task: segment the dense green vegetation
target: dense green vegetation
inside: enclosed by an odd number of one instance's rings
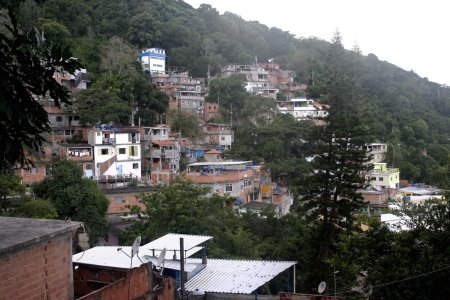
[[[51,177],[47,177],[43,182],[33,186],[33,192],[37,197],[49,201],[56,209],[57,215],[62,219],[69,219],[83,222],[89,235],[89,240],[90,244],[94,245],[98,243],[99,239],[106,239],[107,237],[109,226],[105,216],[108,206],[108,201],[105,196],[100,190],[95,181],[83,177],[83,169],[74,161],[62,160],[53,169]]]
[[[44,139],[41,135],[49,130],[48,117],[43,107],[36,101],[36,97],[51,96],[56,106],[70,102],[68,91],[54,80],[53,75],[63,69],[73,73],[80,65],[72,56],[68,48],[46,41],[41,32],[37,30],[31,34],[21,29],[18,25],[15,13],[11,10],[0,10],[0,90],[0,173],[9,171],[16,162],[25,165],[28,161],[27,153],[39,151]]]

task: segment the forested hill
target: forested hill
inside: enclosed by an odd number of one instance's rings
[[[313,38],[298,38],[277,28],[270,28],[255,21],[249,22],[232,13],[219,14],[217,10],[207,4],[195,9],[183,1],[171,0],[42,0],[38,1],[26,0],[19,7],[19,22],[27,31],[35,26],[44,31],[47,38],[63,45],[70,45],[74,54],[87,68],[93,82],[100,76],[101,54],[110,37],[119,37],[125,40],[137,50],[141,48],[158,47],[167,49],[168,66],[184,67],[195,77],[206,77],[209,64],[212,76],[219,71],[221,65],[228,63],[250,64],[257,60],[262,62],[272,58],[285,69],[293,70],[296,74],[296,80],[301,83],[311,83],[313,73],[315,87],[308,90],[311,96],[320,97],[320,86],[326,79],[322,71],[329,42]],[[357,66],[361,75],[357,80],[362,89],[366,104],[375,113],[375,119],[369,125],[380,142],[391,144],[388,162],[395,161],[395,165],[401,167],[402,177],[418,181],[446,185],[450,158],[449,146],[450,110],[450,90],[420,77],[412,71],[405,71],[387,62],[381,61],[373,54],[360,57]]]

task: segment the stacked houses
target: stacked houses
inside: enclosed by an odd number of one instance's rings
[[[109,198],[110,206],[108,214],[128,213],[132,206],[144,207],[136,192],[148,192],[160,184],[169,184],[182,172],[196,184],[209,186],[212,192],[233,197],[236,207],[242,209],[249,203],[259,202],[274,206],[281,215],[287,213],[292,199],[288,194],[275,184],[270,182],[270,173],[266,172],[262,166],[255,166],[250,162],[240,162],[224,161],[220,153],[232,147],[234,135],[230,124],[213,122],[220,115],[218,103],[205,103],[206,88],[204,79],[190,77],[187,72],[174,68],[167,71],[165,63],[165,49],[151,48],[143,51],[138,54],[143,70],[147,72],[152,83],[156,88],[168,94],[170,98],[170,108],[179,109],[197,117],[203,129],[202,137],[194,143],[188,138],[171,131],[170,125],[162,124],[152,127],[130,126],[116,126],[112,124],[105,124],[93,126],[81,126],[78,116],[63,106],[56,108],[51,100],[39,100],[48,114],[51,130],[45,137],[47,141],[43,148],[44,152],[35,154],[33,167],[25,167],[17,166],[16,171],[26,185],[31,185],[39,182],[50,176],[53,165],[63,159],[76,161],[82,167],[85,177],[95,180]],[[253,80],[249,86],[255,87],[258,81],[267,80],[266,89],[258,90],[257,94],[275,98],[277,94],[272,95],[271,87],[278,84],[288,85],[290,81],[289,72],[284,72],[275,65],[271,64],[260,74],[250,74],[249,78]],[[86,70],[78,70],[75,75],[64,74],[55,76],[56,80],[74,93],[88,87],[88,79]],[[188,166],[186,171],[181,170],[180,162]],[[263,73],[268,75],[259,79]]]

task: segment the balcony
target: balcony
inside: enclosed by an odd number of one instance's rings
[[[180,156],[178,150],[166,150],[157,149],[153,150],[150,150],[150,154],[146,157],[159,158],[165,158],[174,159]]]
[[[400,173],[399,168],[387,168],[382,170],[378,169],[374,169],[369,172],[369,174],[385,174]]]
[[[166,140],[168,139],[168,135],[166,134],[161,134],[145,133],[144,135],[144,139],[145,141],[160,140]]]
[[[78,156],[74,156],[68,155],[67,158],[68,160],[81,161],[93,161],[93,157],[92,155]]]
[[[116,140],[115,138],[102,138],[102,144],[105,145],[110,145],[115,144]]]

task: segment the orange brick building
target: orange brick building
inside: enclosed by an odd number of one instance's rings
[[[67,222],[56,220],[45,220],[18,218],[0,217],[0,260],[0,299],[73,299],[74,292],[73,287],[72,258],[72,236],[75,230],[81,226],[79,222]]]

